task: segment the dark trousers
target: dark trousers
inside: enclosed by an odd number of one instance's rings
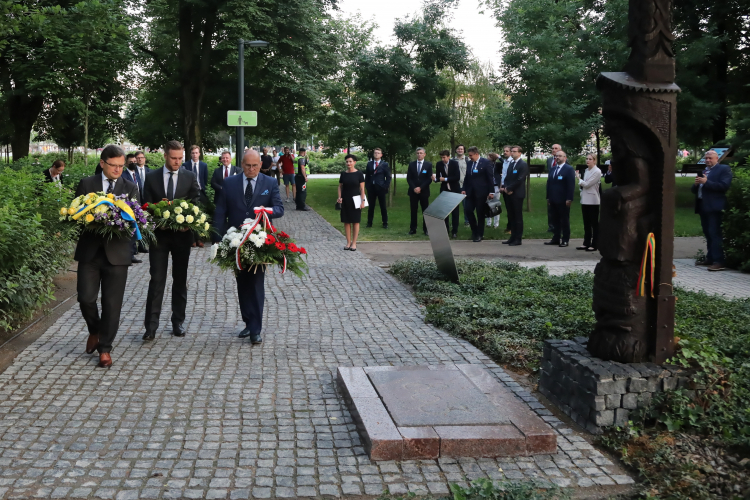
[[[523,235],[523,202],[524,198],[508,196],[506,199],[506,206],[511,233],[509,240],[516,242],[521,242]]]
[[[252,334],[260,334],[262,327],[262,323],[264,303],[264,277],[265,273],[262,267],[258,267],[254,273],[252,268],[248,271],[243,271],[236,273],[236,279],[240,309],[243,321]]]
[[[102,246],[90,262],[79,262],[77,276],[77,289],[79,305],[90,335],[99,335],[98,349],[100,353],[109,353],[118,329],[128,270],[128,265],[113,265],[109,262]],[[101,284],[101,318],[98,311],[97,300]]]
[[[469,193],[465,199],[465,215],[470,225],[473,237],[483,237],[484,231],[487,205],[486,203],[489,192]]]
[[[507,193],[502,193],[503,200],[506,207],[506,211],[507,221],[506,230],[511,230],[512,226],[511,215],[511,199]]]
[[[371,225],[373,222],[375,211],[375,205],[377,201],[380,206],[381,217],[383,225],[388,223],[388,218],[386,202],[386,198],[387,190],[383,187],[374,184],[370,189],[367,190],[367,196],[369,205],[368,210],[367,224]]]
[[[554,229],[555,224],[554,219],[553,211],[551,205],[548,205],[547,209],[548,223],[548,229]]]
[[[554,229],[552,241],[557,242],[568,242],[570,237],[570,220],[569,222],[570,209],[565,202],[560,203],[550,203],[549,206],[552,216],[552,222]]]
[[[584,230],[584,239],[583,246],[589,247],[598,248],[599,216],[600,205],[581,205],[582,211]]]
[[[708,212],[700,211],[700,216],[701,224],[707,243],[707,248],[706,261],[709,263],[715,263],[724,264],[724,259],[722,235],[721,229],[722,217],[722,212]]]
[[[422,191],[421,193],[417,194],[413,193],[409,195],[410,201],[411,219],[410,226],[410,230],[416,231],[418,220],[417,218],[418,206],[421,206],[422,214],[426,210],[429,204],[429,192]],[[423,230],[427,232],[426,222],[425,224],[423,216]]]
[[[450,216],[452,228],[452,232],[449,223],[449,218],[446,216],[445,221],[446,229],[452,234],[457,234],[459,222],[460,212],[460,205],[457,205],[451,213]]]
[[[156,230],[156,245],[152,246],[149,253],[150,269],[150,280],[148,289],[144,324],[147,331],[154,332],[158,329],[166,282],[170,252],[172,257],[172,314],[171,319],[172,325],[180,325],[184,322],[186,315],[187,293],[187,274],[191,247],[193,240],[191,231],[184,232],[165,230]]]
[[[295,200],[296,204],[296,208],[301,210],[306,207],[306,200],[307,194],[306,189],[303,189],[303,187],[306,183],[304,177],[300,175],[295,176],[296,190],[296,196]]]

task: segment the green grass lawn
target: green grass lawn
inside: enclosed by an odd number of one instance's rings
[[[389,218],[389,229],[382,229],[379,206],[376,207],[373,228],[365,228],[367,218],[366,211],[363,215],[359,241],[428,240],[421,230],[421,218],[417,235],[408,235],[410,218],[406,179],[399,179],[396,194],[393,200],[393,206],[388,208]],[[334,209],[337,196],[338,181],[334,179],[311,179],[308,183],[307,203],[343,234],[344,226],[340,221],[340,213]],[[694,195],[689,191],[694,179],[677,177],[676,188],[675,236],[702,236],[699,218],[694,213]],[[531,177],[531,212],[524,212],[524,238],[548,238],[545,192],[546,178]],[[576,188],[574,204],[571,208],[571,238],[583,238],[582,218],[578,190]],[[485,239],[507,239],[504,230],[507,219],[505,212],[500,217],[501,225],[499,229],[485,228]],[[471,233],[469,227],[463,227],[463,213],[460,220],[459,239],[470,239]],[[431,190],[431,200],[438,196],[439,188],[435,185]]]

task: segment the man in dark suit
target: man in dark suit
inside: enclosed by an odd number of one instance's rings
[[[140,183],[139,187],[140,193],[140,200],[143,200],[144,195],[143,190],[145,185],[146,175],[151,170],[146,164],[146,159],[145,155],[142,151],[138,151],[135,153],[136,167],[135,169],[138,174],[138,178],[140,179]]]
[[[556,161],[555,157],[558,152],[561,151],[561,146],[558,144],[553,144],[551,150],[551,156],[547,158],[546,163],[546,170],[549,176],[552,168],[556,165]],[[547,213],[548,217],[548,228],[547,232],[554,233],[554,227],[552,211],[551,207],[548,205]]]
[[[426,210],[429,204],[430,190],[430,184],[432,180],[432,171],[433,167],[431,162],[424,160],[426,154],[425,149],[420,147],[416,149],[417,160],[410,163],[407,170],[408,195],[410,199],[410,204],[411,218],[409,235],[416,234],[418,206],[421,206],[422,214]],[[423,230],[425,235],[428,235],[426,224],[423,219]]]
[[[118,328],[128,269],[131,264],[131,244],[128,238],[106,238],[84,230],[80,235],[76,248],[74,258],[78,261],[77,282],[78,301],[90,334],[86,346],[86,352],[90,354],[99,350],[99,367],[108,367],[112,365],[111,350]],[[75,193],[76,197],[90,193],[102,191],[119,196],[125,194],[130,198],[136,198],[138,194],[137,186],[121,177],[125,163],[125,152],[117,145],[108,145],[102,151],[100,158],[101,174],[81,179]],[[96,304],[100,287],[101,287],[101,318]]]
[[[386,195],[389,189],[391,180],[391,171],[388,163],[382,160],[382,150],[376,147],[373,152],[373,160],[367,163],[365,177],[365,187],[369,203],[367,227],[372,227],[376,202],[380,203],[380,209],[383,229],[388,227],[388,218],[386,202]]]
[[[546,188],[546,199],[551,211],[554,230],[552,240],[543,244],[548,245],[557,245],[561,247],[567,247],[569,243],[570,231],[569,213],[574,194],[575,180],[575,169],[566,162],[567,157],[564,151],[558,151],[555,155],[556,162],[548,173]]]
[[[614,173],[613,175],[611,160],[607,160],[605,163],[606,169],[603,175],[604,182],[608,184],[612,184],[611,188],[618,186],[614,180]]]
[[[150,263],[150,280],[148,289],[144,324],[146,330],[142,340],[153,341],[158,327],[163,300],[170,252],[172,256],[172,335],[179,337],[185,336],[183,325],[186,315],[187,293],[187,273],[191,247],[193,243],[193,234],[189,231],[176,231],[165,229],[156,229],[156,245],[150,249],[149,257]],[[151,171],[147,176],[144,199],[144,203],[157,203],[165,198],[169,200],[181,199],[194,203],[199,203],[200,189],[195,174],[189,170],[181,167],[184,150],[178,141],[168,141],[164,147],[165,164],[163,168]]]
[[[220,157],[221,166],[216,168],[212,174],[211,185],[214,190],[214,204],[216,204],[220,193],[221,193],[224,179],[228,178],[228,177],[242,173],[242,169],[231,164],[232,156],[228,151],[224,151]]]
[[[199,199],[200,203],[205,205],[208,201],[208,199],[205,191],[208,181],[208,168],[206,163],[200,160],[201,151],[199,146],[193,145],[190,150],[191,159],[183,163],[182,167],[187,169],[194,173],[198,180],[200,191],[200,195]]]
[[[214,237],[214,241],[219,241],[229,227],[239,228],[246,218],[255,218],[254,207],[272,208],[273,212],[268,218],[278,218],[284,215],[284,208],[277,181],[273,178],[260,173],[261,161],[260,155],[255,150],[249,150],[242,159],[243,175],[227,177],[217,203],[214,215],[214,223],[217,233]],[[245,328],[239,334],[240,338],[250,337],[251,343],[256,344],[263,342],[261,335],[264,300],[264,270],[259,269],[255,271],[246,270],[236,274],[236,279],[240,309]]]
[[[709,271],[720,271],[725,269],[724,260],[722,230],[721,232],[722,214],[726,204],[726,193],[731,186],[732,176],[731,168],[724,164],[718,164],[719,157],[715,150],[709,150],[705,155],[705,163],[706,167],[702,173],[697,176],[691,190],[696,196],[695,212],[699,214],[703,231],[707,244],[707,252],[704,259],[696,263],[696,265],[707,265]]]
[[[488,199],[493,199],[495,183],[494,175],[495,165],[488,159],[480,157],[477,147],[472,146],[467,150],[468,155],[467,168],[462,191],[466,196],[465,210],[472,232],[472,241],[481,242],[483,238],[486,209],[486,203]]]
[[[460,168],[458,162],[450,158],[450,150],[444,150],[440,152],[441,161],[436,164],[435,173],[433,177],[435,182],[440,182],[440,193],[447,191],[457,193],[461,193],[460,178]],[[460,209],[460,204],[451,212],[451,223],[452,229],[451,234],[453,238],[457,237]],[[447,230],[450,230],[448,219],[446,216],[445,222]]]
[[[506,203],[506,207],[510,224],[511,232],[510,238],[502,243],[512,246],[517,246],[522,244],[523,231],[523,200],[526,194],[526,182],[529,172],[527,163],[522,158],[523,149],[520,146],[516,145],[510,148],[511,159],[507,169],[502,190]]]
[[[63,172],[65,168],[65,162],[62,160],[56,160],[50,169],[44,170],[45,182],[56,182],[63,185]]]
[[[123,170],[122,178],[134,184],[138,187],[138,194],[137,198],[140,202],[142,199],[141,193],[143,184],[137,169],[137,163],[133,162],[129,162]],[[142,260],[137,258],[138,248],[139,243],[135,234],[131,240],[132,241],[131,262],[134,263],[142,263]],[[129,155],[134,159],[136,155]]]

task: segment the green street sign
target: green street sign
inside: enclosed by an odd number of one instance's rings
[[[257,111],[227,111],[227,126],[235,126],[253,127],[257,126]]]

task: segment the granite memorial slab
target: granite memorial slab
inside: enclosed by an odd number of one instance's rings
[[[553,430],[520,399],[489,373],[474,365],[445,364],[426,366],[339,367],[337,373],[337,386],[347,405],[371,460],[396,460],[475,457],[523,456],[556,453],[556,436]]]

